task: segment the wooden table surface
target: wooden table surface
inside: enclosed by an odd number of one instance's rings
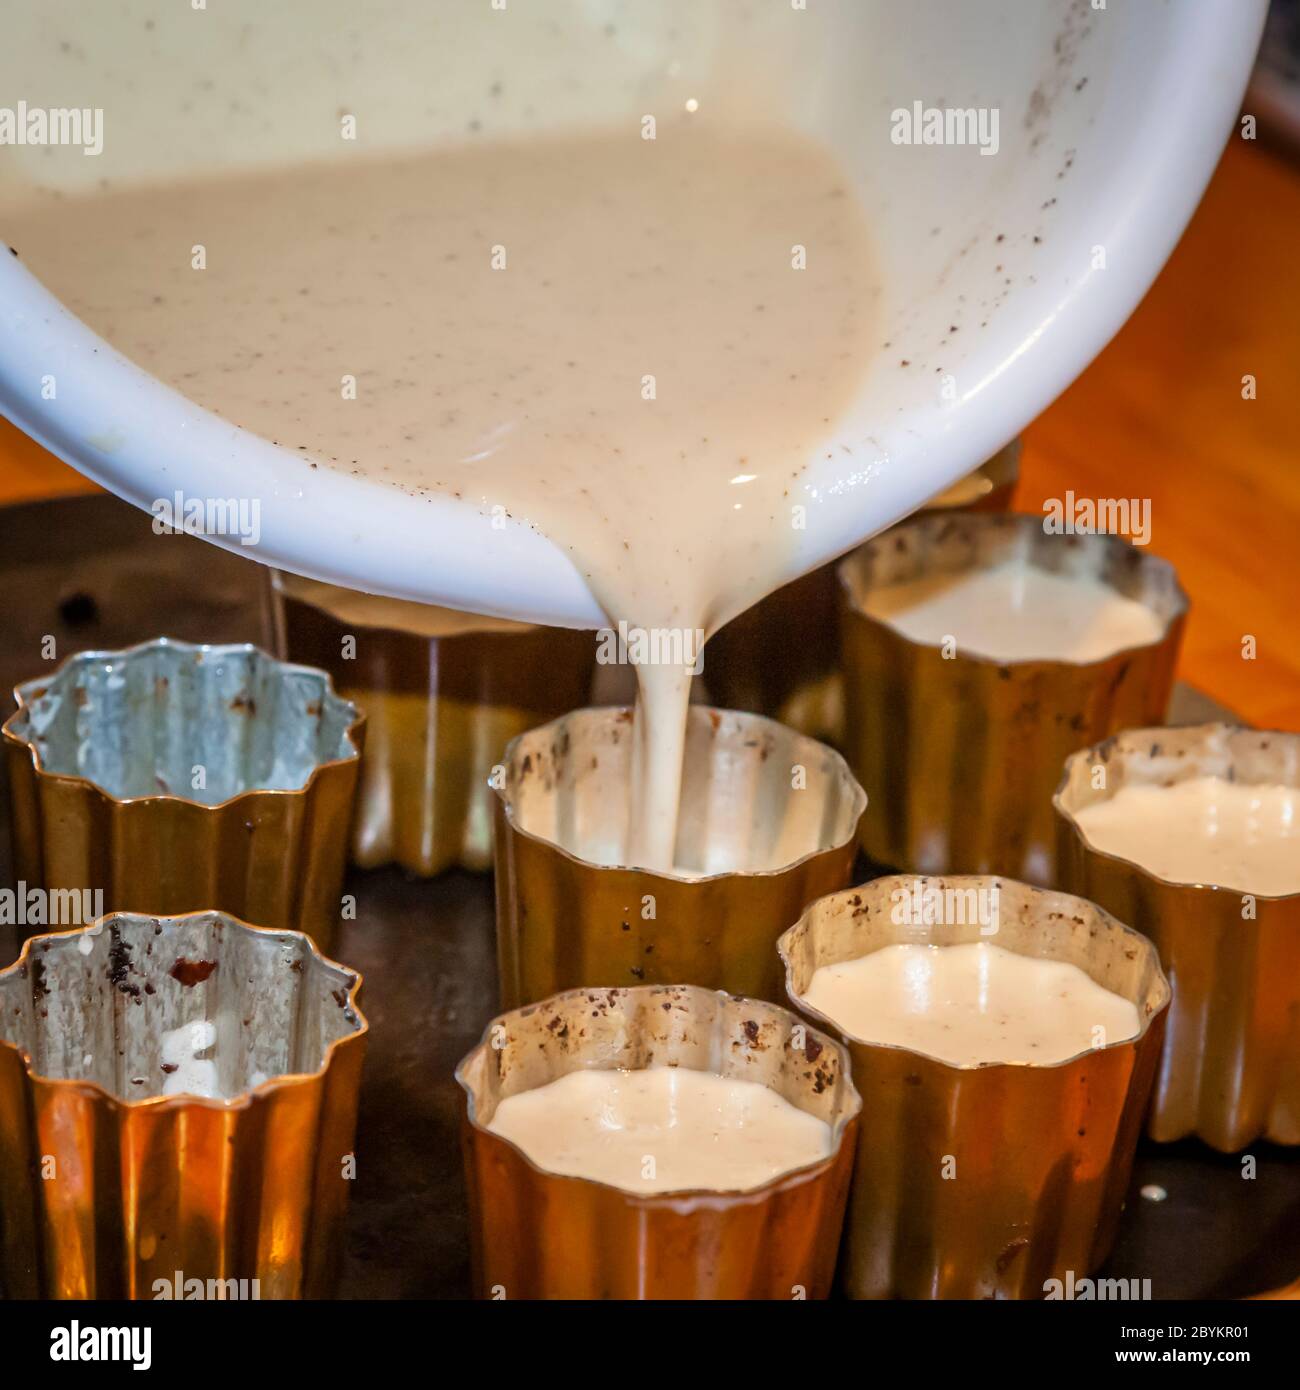
[[[1072,488],[1077,497],[1151,499],[1151,550],[1174,562],[1193,601],[1179,674],[1257,726],[1300,731],[1300,465],[1300,170],[1275,155],[1234,138],[1191,226],[1152,290],[1127,325],[1084,375],[1027,430],[1017,509],[1032,510]],[[1257,399],[1243,400],[1242,377],[1255,376]],[[1256,638],[1256,659],[1241,658],[1245,635]]]
[[[1153,550],[1174,562],[1193,601],[1179,675],[1256,725],[1300,731],[1300,641],[1293,635],[1300,598],[1300,392],[1300,171],[1274,154],[1234,137],[1191,227],[1151,292],[1116,339],[1072,388],[1028,429],[1016,507],[1033,511],[1072,488],[1077,498],[1150,498]],[[93,486],[0,419],[0,504],[86,491]],[[1242,378],[1256,378],[1257,399],[1243,400]],[[1243,637],[1255,638],[1255,659],[1243,659]]]

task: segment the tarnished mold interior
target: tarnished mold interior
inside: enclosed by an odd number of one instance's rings
[[[500,1100],[547,1084],[577,1070],[680,1067],[763,1084],[793,1105],[832,1126],[832,1155],[837,1151],[844,1128],[862,1108],[842,1047],[779,1006],[689,985],[575,990],[504,1015],[489,1024],[482,1041],[459,1065],[456,1077],[469,1095],[469,1118],[479,1126],[490,1124]]]
[[[300,790],[319,765],[359,755],[349,731],[359,716],[354,706],[336,695],[325,672],[280,662],[251,645],[196,646],[163,638],[121,652],[86,652],[74,656],[49,677],[26,682],[15,691],[20,708],[5,726],[7,733],[32,747],[42,772],[88,779],[111,796],[121,799],[173,795],[213,806],[248,790]]]
[[[1152,943],[1086,900],[995,876],[918,877],[898,874],[818,899],[779,940],[778,949],[787,969],[787,989],[796,1006],[832,1029],[835,1022],[806,1004],[804,996],[815,971],[822,966],[855,960],[892,944],[952,945],[983,941],[1026,956],[1073,964],[1104,988],[1136,1005],[1140,1026],[1137,1035],[1108,1044],[1111,1048],[1135,1044],[1170,999],[1170,990]],[[910,904],[922,904],[922,920],[915,923]],[[982,913],[981,903],[997,903],[994,913]],[[996,899],[978,896],[997,887]],[[1038,1066],[1030,1063],[992,1065]]]
[[[1085,807],[1114,797],[1120,789],[1128,785],[1169,786],[1195,778],[1212,777],[1247,785],[1271,784],[1300,789],[1300,734],[1250,729],[1219,723],[1128,730],[1070,756],[1053,802],[1085,844],[1094,848],[1074,816]],[[1096,786],[1095,767],[1105,768],[1104,786]]]
[[[697,706],[690,708],[674,864],[677,872],[701,876],[737,872],[778,871],[810,855],[845,844],[854,833],[867,799],[842,757],[829,747],[762,716]],[[626,865],[635,734],[631,709],[611,707],[576,711],[515,739],[507,752],[504,795],[513,823],[522,830],[597,865]]]
[[[318,955],[302,934],[259,930],[221,913],[205,912],[170,918],[116,913],[81,931],[33,938],[18,961],[0,974],[0,1041],[26,1053],[32,1074],[49,1079],[92,1082],[125,1102],[179,1094],[234,1100],[273,1078],[319,1072],[333,1043],[366,1027],[350,995],[358,976]]]
[[[840,582],[851,605],[866,621],[874,621],[862,609],[869,591],[935,574],[962,574],[1018,561],[1054,575],[1096,579],[1128,598],[1146,605],[1163,623],[1162,639],[1176,620],[1187,612],[1188,600],[1171,565],[1114,535],[1048,533],[1042,517],[1024,514],[985,512],[923,513],[890,529],[852,552],[839,566]],[[989,660],[972,654],[966,659]]]

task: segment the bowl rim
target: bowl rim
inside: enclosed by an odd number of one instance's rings
[[[480,615],[457,609],[448,610],[469,618],[482,617],[489,623],[508,623],[518,630],[498,627],[472,628],[446,634],[428,635],[381,622],[345,620],[339,619],[324,605],[302,595],[292,593],[284,584],[284,577],[305,578],[292,571],[267,563],[268,583],[273,600],[279,605],[291,603],[341,624],[373,635],[411,637],[420,641],[444,643],[486,638],[515,638],[532,635],[547,629],[545,624]],[[320,586],[382,599],[384,595],[373,595],[328,581],[309,580]],[[391,602],[417,608],[438,607],[407,599],[392,599]],[[554,629],[558,631],[586,631],[586,629]]]

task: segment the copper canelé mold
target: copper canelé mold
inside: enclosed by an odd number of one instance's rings
[[[844,1290],[853,1298],[1042,1298],[1048,1280],[1096,1270],[1112,1246],[1158,1057],[1169,988],[1151,943],[1089,902],[1008,880],[977,876],[925,878],[885,877],[817,901],[780,940],[790,999],[819,1026],[844,1039],[864,1106],[842,1261]],[[946,945],[984,940],[1024,955],[1070,962],[1138,1007],[1139,1034],[1051,1065],[1000,1063],[958,1066],[903,1047],[855,1039],[803,1000],[816,968],[858,958],[896,942]],[[951,893],[954,908],[997,886],[995,932],[972,911],[953,910],[945,921],[913,923],[897,910],[897,894]]]
[[[847,718],[846,755],[870,796],[860,833],[863,849],[880,864],[911,871],[1001,873],[1047,886],[1054,882],[1055,832],[1050,800],[1065,755],[1125,726],[1164,719],[1188,604],[1171,565],[1114,536],[1045,534],[1042,516],[962,513],[925,515],[902,523],[861,547],[840,565]],[[994,566],[1015,557],[1057,574],[1094,577],[1151,609],[1163,624],[1159,640],[1086,663],[1043,660],[1007,662],[912,641],[889,624],[868,616],[861,605],[869,590],[935,573],[956,573]]]
[[[487,782],[507,743],[518,734],[589,701],[597,645],[589,632],[516,625],[506,630],[467,630],[437,635],[348,621],[293,590],[277,574],[274,595],[280,654],[328,670],[339,691],[365,712],[367,729],[351,844],[352,861],[366,868],[394,862],[416,875],[431,876],[455,865],[477,871],[490,867],[492,856],[492,796]],[[309,593],[347,593],[315,584]],[[419,605],[394,605],[396,612]]]
[[[774,1000],[782,994],[775,940],[812,899],[849,883],[856,849],[855,830],[866,798],[843,760],[834,750],[760,716],[693,706],[689,718],[676,858],[686,875],[621,866],[626,860],[634,713],[619,706],[580,710],[517,738],[506,750],[496,803],[496,891],[498,952],[502,1007],[510,1008],[584,985],[621,986],[682,981]]]
[[[1230,886],[1169,882],[1130,860],[1092,847],[1074,813],[1130,784],[1166,785],[1197,776],[1216,776],[1242,783],[1271,783],[1300,788],[1300,735],[1209,724],[1189,727],[1131,729],[1069,758],[1053,803],[1060,827],[1060,872],[1063,885],[1090,898],[1151,937],[1169,974],[1173,995],[1149,1124],[1150,1136],[1161,1141],[1195,1135],[1220,1151],[1233,1152],[1260,1138],[1291,1145],[1300,1144],[1300,894],[1270,897]],[[1094,769],[1104,769],[1104,787],[1094,787]]]
[[[467,1096],[463,1129],[475,1291],[479,1297],[514,1299],[824,1299],[832,1284],[861,1104],[842,1047],[783,1008],[689,985],[573,990],[495,1019],[455,1073]],[[500,1100],[585,1068],[632,1069],[679,1066],[758,1082],[831,1125],[832,1150],[827,1157],[744,1192],[680,1191],[640,1195],[602,1182],[547,1172],[531,1161],[516,1144],[486,1129]]]
[[[339,917],[348,830],[364,723],[354,706],[336,695],[324,671],[281,663],[250,645],[198,646],[162,638],[123,651],[78,653],[48,677],[23,683],[15,692],[19,708],[3,726],[11,793],[15,874],[29,885],[52,891],[101,891],[103,909],[168,914],[217,908],[266,927],[307,931],[327,950]]]
[[[333,1289],[350,1181],[349,1167],[367,1025],[356,1005],[359,975],[322,957],[305,934],[255,928],[222,913],[202,912],[172,918],[115,913],[81,930],[29,938],[17,962],[0,973],[0,1286],[8,1298],[159,1298],[202,1297],[323,1297]]]

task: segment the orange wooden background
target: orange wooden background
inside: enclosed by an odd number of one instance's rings
[[[1029,511],[1070,488],[1080,497],[1150,497],[1152,551],[1174,562],[1192,602],[1180,674],[1255,725],[1300,731],[1300,197],[1300,171],[1276,155],[1234,138],[1187,233],[1146,299],[1119,335],[1070,390],[1029,428],[1016,506]],[[1242,377],[1256,377],[1257,399],[1242,399]],[[1256,660],[1241,658],[1244,635],[1256,638]]]
[[[1017,507],[1037,511],[1049,496],[1151,498],[1152,550],[1175,562],[1193,603],[1180,674],[1254,724],[1300,731],[1300,469],[1295,464],[1300,445],[1300,172],[1276,155],[1234,138],[1190,229],[1150,294],[1117,338],[1076,384],[1028,429]],[[90,484],[0,420],[0,503],[89,490]],[[1242,377],[1256,377],[1257,400],[1242,399]],[[1246,634],[1255,637],[1257,657],[1244,661],[1241,645]]]

